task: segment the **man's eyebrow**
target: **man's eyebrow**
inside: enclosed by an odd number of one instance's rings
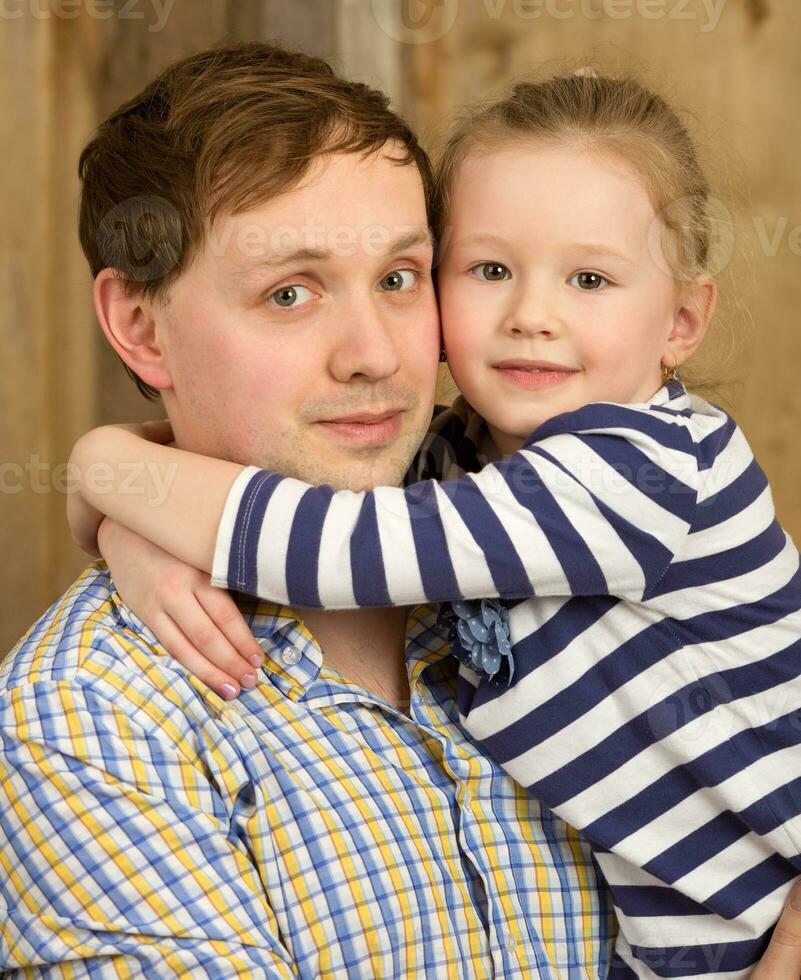
[[[419,245],[427,244],[434,248],[434,238],[430,228],[420,228],[399,237],[388,245],[388,255],[396,254]]]
[[[336,249],[303,247],[292,251],[262,256],[245,267],[234,272],[233,277],[238,280],[246,279],[254,272],[263,268],[277,270],[300,261],[325,261],[336,254]],[[434,240],[430,228],[422,227],[401,235],[387,244],[386,255],[391,256],[417,246],[427,244],[434,248]]]
[[[263,255],[240,270],[237,270],[236,275],[247,276],[252,272],[263,268],[278,269],[298,261],[311,260],[324,260],[330,256],[331,252],[326,249],[318,249],[303,247],[290,252]]]

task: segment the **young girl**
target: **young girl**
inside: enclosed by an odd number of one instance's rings
[[[164,505],[149,509],[141,495],[83,492],[89,503],[195,566],[212,572],[212,583],[298,607],[343,608],[441,602],[459,667],[458,698],[461,722],[474,739],[536,797],[588,837],[614,896],[620,927],[613,976],[744,978],[763,952],[792,880],[801,872],[801,782],[793,775],[801,761],[801,582],[798,550],[776,520],[769,486],[738,426],[723,410],[686,390],[675,371],[698,349],[715,306],[716,286],[709,273],[708,189],[688,134],[665,102],[632,81],[582,75],[517,85],[510,96],[459,123],[439,167],[439,293],[447,361],[463,396],[433,424],[433,450],[422,455],[417,473],[459,478],[358,493],[316,488],[250,467],[214,468],[210,462],[118,432],[89,444],[102,459],[180,460],[180,477]],[[133,596],[153,586],[154,569],[125,570]],[[193,485],[229,491],[222,516]],[[217,527],[215,555],[197,545],[198,527]],[[156,609],[140,604],[146,624],[157,623]],[[157,426],[144,434],[166,442],[170,434]],[[175,653],[191,670],[198,664],[176,646]]]

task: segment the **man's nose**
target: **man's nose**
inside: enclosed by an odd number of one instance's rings
[[[563,324],[556,288],[540,283],[530,282],[520,285],[511,298],[510,304],[503,322],[504,331],[513,336],[530,336],[541,333],[557,336],[562,332]]]
[[[357,377],[372,380],[379,380],[393,376],[399,370],[400,362],[396,341],[391,322],[383,316],[376,303],[367,298],[349,304],[347,309],[342,311],[342,320],[331,356],[330,365],[332,373],[338,381],[346,383]]]

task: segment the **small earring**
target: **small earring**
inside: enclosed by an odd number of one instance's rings
[[[440,348],[439,358],[439,362],[442,363],[446,363],[447,359],[446,352],[444,348]]]
[[[669,384],[680,380],[677,369],[678,365],[677,355],[674,352],[674,358],[675,362],[673,367],[669,368],[663,364],[661,365],[663,381],[663,384]]]

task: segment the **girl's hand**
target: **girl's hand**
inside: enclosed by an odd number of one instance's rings
[[[751,974],[749,980],[798,980],[801,975],[801,879],[799,879],[790,892],[780,919],[776,925],[768,947],[760,962]]]
[[[254,687],[257,670],[264,662],[264,655],[238,608],[227,591],[212,587],[206,574],[182,562],[124,526],[107,519],[101,525],[98,543],[121,598],[157,637],[169,654],[210,688],[228,701],[240,694],[240,687]],[[231,685],[231,690],[224,690],[224,684]]]

